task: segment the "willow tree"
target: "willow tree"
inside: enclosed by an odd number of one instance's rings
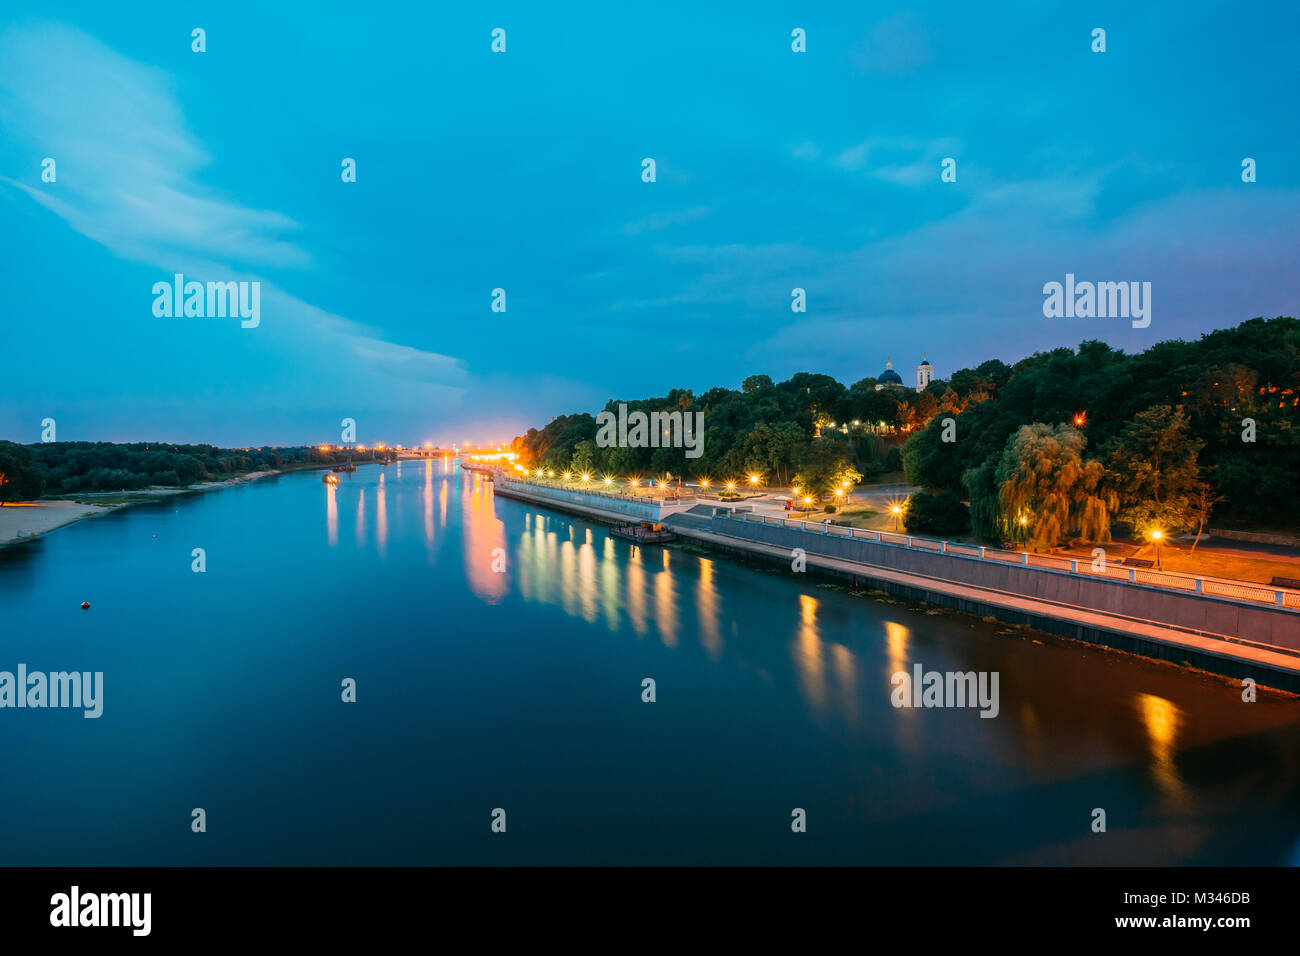
[[[1080,431],[1066,424],[1053,427],[1042,423],[1023,426],[1009,439],[995,473],[1002,523],[1034,550],[1058,546],[1074,533],[1088,540],[1105,543],[1110,540],[1110,518],[1118,503],[1116,494],[1106,487],[1106,470],[1100,461],[1082,458],[1087,439]]]

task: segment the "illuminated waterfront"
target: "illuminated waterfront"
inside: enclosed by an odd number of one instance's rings
[[[291,475],[89,519],[0,556],[7,662],[104,671],[104,715],[96,721],[61,711],[6,711],[2,752],[12,781],[0,799],[0,857],[11,863],[1084,863],[1283,862],[1295,857],[1300,828],[1300,702],[1269,696],[1247,705],[1230,683],[1097,648],[1027,638],[999,625],[853,596],[799,576],[757,569],[689,550],[633,547],[592,524],[492,496],[492,484],[445,461],[365,466],[333,487],[313,473]],[[894,709],[889,676],[919,663],[933,670],[1000,673],[1001,714],[987,721],[972,710]],[[507,834],[491,834],[488,814],[500,806],[510,815]],[[190,809],[207,809],[209,833],[189,833]],[[791,834],[790,813],[807,809],[808,833]],[[342,678],[357,680],[357,703],[339,701]],[[192,548],[206,549],[207,573],[191,572]],[[1091,833],[1092,810],[1107,810],[1108,832]],[[656,703],[642,703],[642,679],[656,680]]]

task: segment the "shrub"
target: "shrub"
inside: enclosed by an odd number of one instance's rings
[[[946,536],[964,534],[970,530],[970,510],[954,493],[946,492],[936,495],[923,492],[916,492],[910,496],[905,507],[904,526],[908,532]]]

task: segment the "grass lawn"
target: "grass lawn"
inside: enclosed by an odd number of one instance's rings
[[[825,516],[853,527],[877,530],[892,530],[892,517],[870,507],[857,505],[849,505],[840,509],[834,514]],[[879,520],[882,516],[891,519],[883,525]]]

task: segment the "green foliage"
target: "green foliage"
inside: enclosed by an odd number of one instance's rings
[[[40,497],[45,483],[44,469],[26,446],[6,441],[0,441],[0,506],[4,503],[32,500]]]
[[[151,486],[184,487],[199,482],[220,480],[251,471],[277,470],[316,465],[340,464],[347,460],[349,451],[335,447],[323,452],[317,447],[265,447],[253,449],[223,449],[210,445],[181,445],[165,443],[50,442],[21,447],[28,452],[45,477],[44,492],[51,495],[124,490],[140,490]],[[371,451],[350,453],[356,463],[380,460],[387,454]]]
[[[1082,470],[1079,481],[1096,483],[1077,503],[1075,484],[1057,490],[1051,520],[1069,525],[1097,541],[1107,538],[1101,522],[1114,518],[1120,506],[1130,521],[1167,523],[1170,529],[1186,525],[1183,502],[1198,487],[1190,478],[1209,482],[1209,493],[1225,498],[1215,514],[1279,524],[1300,524],[1300,497],[1293,493],[1300,469],[1300,322],[1293,318],[1254,319],[1191,341],[1166,341],[1131,356],[1097,340],[1035,354],[1010,366],[995,358],[961,370],[921,391],[887,388],[877,392],[875,378],[863,378],[847,388],[828,376],[801,372],[778,384],[765,375],[748,376],[740,389],[714,388],[698,396],[680,388],[663,397],[627,402],[628,410],[704,412],[704,455],[686,459],[683,449],[597,448],[594,416],[565,415],[515,441],[527,464],[562,470],[575,463],[579,442],[591,441],[592,473],[622,476],[671,473],[689,480],[742,481],[747,474],[761,472],[769,484],[799,483],[825,495],[840,467],[867,476],[902,469],[910,481],[932,492],[948,492],[968,498],[973,532],[994,539],[1012,536],[997,474],[1010,443],[1024,426],[1042,422],[1050,429],[1083,415],[1081,429],[1099,464]],[[1163,458],[1156,476],[1142,471],[1140,448],[1156,447],[1150,422],[1125,431],[1144,412],[1158,406],[1182,409],[1184,448],[1197,454]],[[941,442],[945,417],[955,419],[957,441]],[[1256,442],[1243,442],[1244,419],[1255,421]],[[1047,527],[1038,533],[1054,540],[1064,531]],[[846,437],[836,426],[854,423]],[[1114,471],[1114,482],[1095,473]],[[616,414],[618,400],[605,407]],[[813,438],[819,423],[824,437]]]
[[[961,477],[969,502],[972,533],[987,539],[1002,540],[1010,537],[1009,525],[1001,510],[998,485],[996,479],[998,459],[990,458],[977,466],[966,470]]]
[[[833,436],[814,440],[806,448],[800,460],[796,483],[809,494],[816,496],[830,496],[847,481],[850,488],[862,479],[862,474],[853,466],[848,441]]]
[[[1009,531],[992,496],[986,463],[999,464],[1008,441],[1026,424],[1073,422],[1077,414],[1084,413],[1083,430],[1105,466],[1116,471],[1120,503],[1130,521],[1170,521],[1170,528],[1185,525],[1180,498],[1196,485],[1188,483],[1188,457],[1160,465],[1161,478],[1147,481],[1139,472],[1134,454],[1112,463],[1116,451],[1133,448],[1141,435],[1132,431],[1122,443],[1119,436],[1141,413],[1156,406],[1182,407],[1188,448],[1196,447],[1200,478],[1225,499],[1219,512],[1244,519],[1282,525],[1300,523],[1300,497],[1294,494],[1295,476],[1300,473],[1300,320],[1254,318],[1235,327],[1210,333],[1193,342],[1167,341],[1130,356],[1098,341],[1086,341],[1076,350],[1062,348],[1030,356],[1010,368],[995,360],[953,373],[948,383],[965,405],[955,416],[958,440],[949,446],[938,443],[938,421],[913,434],[902,450],[908,480],[933,490],[949,490],[969,496],[975,533],[1000,538]],[[1255,422],[1256,441],[1243,441],[1246,418]]]
[[[998,488],[998,503],[1005,522],[1014,532],[1014,537],[1036,550],[1059,546],[1075,531],[1091,541],[1105,542],[1110,540],[1110,519],[1117,502],[1114,492],[1104,487],[1105,469],[1099,461],[1082,459],[1086,440],[1081,432],[1068,425],[1051,426],[1036,423],[1021,427],[1008,442],[994,475]]]
[[[1157,527],[1167,532],[1186,530],[1197,523],[1191,500],[1203,484],[1199,476],[1198,454],[1205,442],[1191,436],[1189,423],[1181,407],[1155,405],[1138,413],[1111,443],[1109,459],[1115,488],[1124,504],[1119,514],[1120,519],[1130,523],[1139,535]]]
[[[944,426],[942,417],[936,417],[924,428],[913,435],[901,449],[901,461],[907,480],[911,483],[938,490],[957,491],[961,489],[960,457],[957,450],[958,442],[942,442]]]
[[[935,494],[916,492],[909,497],[904,508],[904,526],[908,532],[944,536],[953,536],[967,533],[971,527],[970,511],[957,495],[950,492]]]
[[[749,474],[761,474],[767,485],[790,485],[796,472],[806,466],[829,495],[833,479],[859,481],[864,470],[875,473],[899,469],[897,419],[898,398],[892,393],[881,398],[862,389],[849,390],[829,376],[799,372],[786,382],[774,383],[768,375],[746,377],[742,391],[718,387],[698,396],[687,390],[675,389],[663,397],[638,400],[610,400],[603,409],[617,416],[620,403],[627,405],[627,413],[681,412],[685,416],[703,412],[704,436],[702,455],[688,459],[683,448],[598,447],[596,416],[584,414],[562,416],[515,439],[512,447],[529,467],[583,471],[579,463],[588,461],[591,474],[627,477],[671,474],[687,480],[744,481]],[[813,440],[815,422],[848,423],[857,408],[871,424],[854,427],[848,436],[830,429],[826,438]],[[872,430],[881,419],[887,427],[879,434]]]

